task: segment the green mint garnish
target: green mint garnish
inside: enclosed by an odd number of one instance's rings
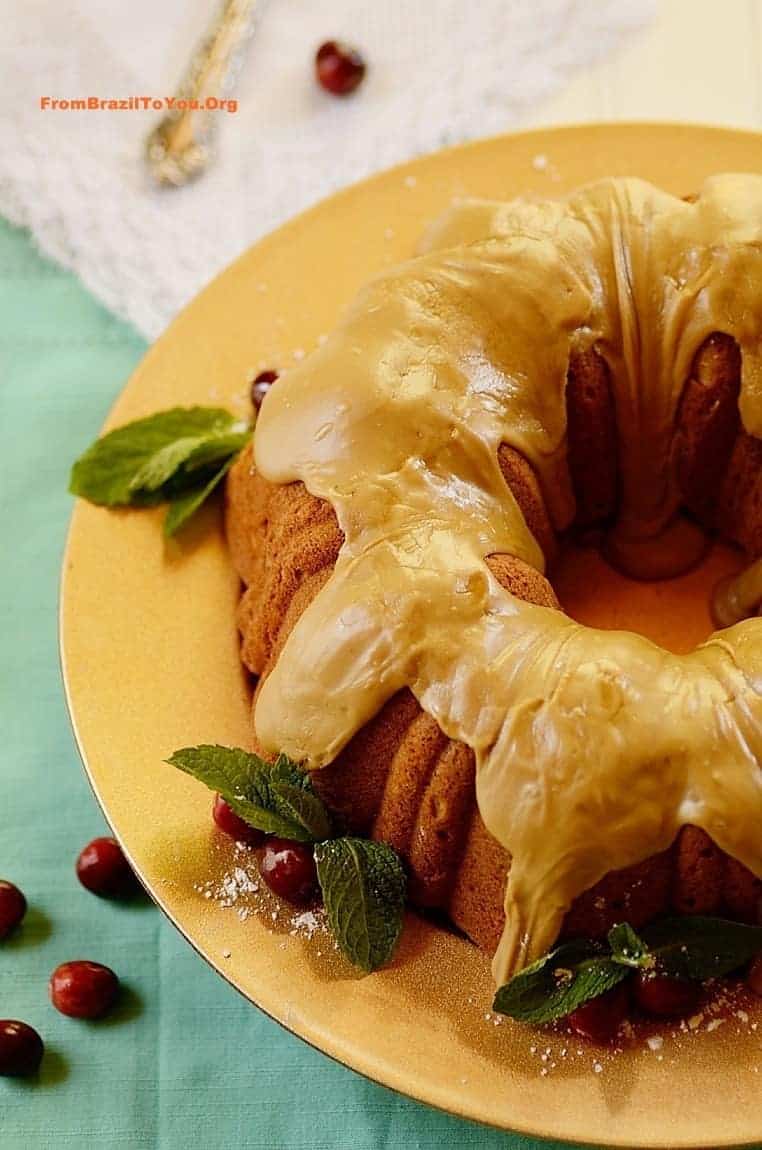
[[[406,886],[406,877],[401,861],[393,849],[385,844],[360,838],[343,837],[316,845],[315,852],[318,876],[331,929],[341,950],[350,961],[368,974],[386,963],[393,954],[402,928]]]
[[[736,970],[762,951],[762,926],[754,926],[714,917],[687,916],[657,920],[641,930],[643,938],[653,954],[657,970],[661,973],[699,981],[722,976]]]
[[[178,750],[166,761],[216,790],[243,820],[265,833],[315,845],[315,862],[330,925],[342,953],[366,973],[375,970],[391,958],[401,932],[405,901],[406,879],[402,863],[392,848],[385,844],[352,837],[332,838],[333,830],[329,813],[313,789],[309,774],[283,754],[272,764],[245,750],[212,745],[202,745]]]
[[[172,506],[165,525],[165,534],[171,535],[182,526],[219,483],[231,462],[251,438],[251,428],[223,408],[192,407],[167,410],[116,429],[95,442],[72,467],[69,492],[99,505],[143,507],[169,501]]]
[[[325,806],[313,790],[310,776],[283,754],[273,764],[243,750],[211,745],[202,745],[177,750],[167,762],[196,778],[220,794],[235,812],[248,824],[266,833],[306,843],[318,842],[330,837],[332,833],[331,821]]]
[[[553,1021],[570,1013],[585,1002],[603,993],[639,970],[652,971],[676,978],[700,981],[732,973],[762,951],[762,926],[752,926],[715,917],[685,916],[658,920],[637,932],[626,922],[613,927],[608,936],[608,946],[588,940],[576,940],[563,944],[517,974],[497,991],[492,1009],[522,1021],[540,1023]]]
[[[608,943],[611,949],[612,958],[616,962],[634,969],[651,969],[655,964],[655,958],[644,941],[628,923],[622,923],[614,926],[608,934]]]
[[[246,445],[251,437],[252,428],[242,421],[237,421],[230,432],[222,433],[204,438],[187,458],[184,466],[190,480],[192,473],[224,461],[232,460]]]
[[[164,535],[169,538],[182,528],[185,524],[207,499],[224,477],[234,461],[234,457],[229,457],[206,483],[191,489],[187,492],[172,499],[165,517],[163,527]]]
[[[630,976],[631,970],[606,955],[602,946],[588,940],[575,940],[561,945],[518,973],[497,991],[493,1004],[493,1010],[524,1022],[547,1023],[567,1015],[585,1002],[606,992]]]

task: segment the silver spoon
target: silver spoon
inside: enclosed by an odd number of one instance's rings
[[[145,158],[152,177],[160,185],[178,187],[198,177],[207,169],[214,155],[213,146],[217,118],[222,114],[219,110],[209,110],[205,105],[209,99],[223,100],[229,94],[242,62],[243,48],[252,30],[252,16],[256,0],[226,0],[202,44],[195,51],[180,86],[175,95],[175,100],[187,102],[187,107],[171,109],[148,136],[145,147]]]

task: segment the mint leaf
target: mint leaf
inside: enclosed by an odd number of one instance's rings
[[[602,944],[587,940],[576,940],[563,944],[520,972],[498,990],[493,1003],[494,1010],[524,1022],[545,1023],[567,1015],[583,1003],[607,991],[631,975],[633,969],[657,969],[659,973],[701,981],[731,973],[762,951],[762,926],[752,926],[718,918],[687,916],[657,920],[637,933],[628,923],[617,924],[608,934],[611,955],[607,955]]]
[[[170,538],[180,530],[213,492],[224,477],[232,464],[235,457],[230,457],[209,481],[194,488],[172,499],[164,520],[163,531],[166,538]]]
[[[207,441],[206,436],[184,436],[167,444],[148,457],[130,481],[130,492],[135,493],[145,492],[149,493],[158,492],[161,488],[178,470],[181,465],[200,447]]]
[[[206,441],[216,441],[219,448],[224,437],[247,435],[231,413],[221,408],[192,407],[170,409],[120,427],[99,439],[77,460],[72,469],[69,488],[71,493],[101,505],[112,506],[138,506],[160,501],[162,489],[176,477],[185,460],[198,460]],[[241,447],[232,447],[229,439],[226,449],[230,455]],[[196,486],[198,478],[191,481]]]
[[[300,829],[300,833],[286,836],[308,842],[320,842],[330,837],[333,831],[329,815],[321,799],[312,791],[275,780],[269,784],[269,800],[272,810],[282,818]]]
[[[260,766],[254,773],[249,786],[249,794],[254,802],[297,828],[297,833],[285,836],[308,842],[321,841],[331,836],[332,829],[330,817],[321,799],[314,793],[310,776],[283,754],[272,764],[259,760]]]
[[[241,430],[234,430],[202,439],[198,446],[190,453],[184,463],[184,469],[188,472],[197,471],[201,468],[235,456],[245,447],[252,435],[252,429],[247,425],[235,423],[234,427],[240,426]]]
[[[731,973],[762,951],[762,926],[753,926],[714,917],[686,916],[657,920],[642,930],[643,938],[653,954],[656,966],[660,973],[701,981]]]
[[[632,926],[626,923],[616,924],[609,932],[608,941],[614,962],[637,969],[645,969],[652,968],[655,964],[655,960],[648,947]]]
[[[239,749],[208,745],[179,749],[168,759],[168,763],[195,777],[220,794],[236,813],[250,825],[267,833],[303,842],[313,842],[329,837],[332,829],[328,812],[314,791],[308,774],[284,755],[271,764],[255,754]]]
[[[567,1015],[585,1002],[602,994],[630,976],[630,970],[604,954],[600,945],[588,940],[574,940],[560,946],[521,971],[498,989],[493,1002],[493,1010],[524,1022],[547,1023]]]
[[[360,838],[344,837],[320,844],[314,849],[318,876],[331,929],[341,950],[349,960],[367,973],[373,972],[389,960],[394,951],[402,928],[406,886],[406,877],[401,861],[393,849],[386,844]]]

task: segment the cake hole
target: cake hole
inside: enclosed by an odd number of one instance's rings
[[[595,547],[568,541],[562,548],[549,576],[562,607],[572,618],[585,625],[606,630],[626,630],[640,634],[676,654],[684,654],[692,650],[716,629],[710,614],[710,596],[718,581],[741,570],[747,561],[740,549],[718,542],[714,543],[701,563],[691,571],[670,579],[642,582],[625,575],[610,566]]]

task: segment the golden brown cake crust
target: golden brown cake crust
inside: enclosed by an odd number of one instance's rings
[[[521,510],[528,527],[541,547],[547,563],[552,562],[557,550],[556,537],[536,475],[531,465],[519,452],[504,442],[498,450],[498,461],[504,478]]]
[[[226,531],[233,562],[245,585],[238,613],[238,623],[242,638],[242,660],[254,674],[263,674],[278,640],[284,641],[284,617],[298,591],[302,611],[332,570],[343,540],[333,509],[324,501],[311,496],[302,484],[271,485],[259,476],[253,467],[251,446],[247,446],[230,470],[226,490]],[[303,588],[306,582],[313,593],[308,596]]]
[[[738,410],[738,401],[741,384],[741,351],[731,337],[716,332],[706,340],[695,357],[691,377],[685,385],[678,411],[677,424],[673,445],[677,478],[685,505],[707,528],[716,526],[719,493],[741,425]]]
[[[722,526],[723,533],[736,542],[754,559],[762,555],[762,441],[742,431],[735,442],[720,493],[718,519]]]

